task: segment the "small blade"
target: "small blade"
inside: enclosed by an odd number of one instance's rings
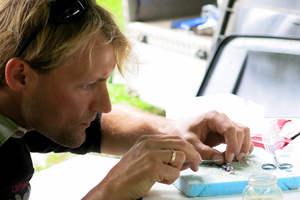
[[[215,160],[203,160],[198,163],[200,164],[213,164],[217,162],[223,162],[223,159],[219,159]]]
[[[199,166],[201,164],[211,165],[209,164],[215,164],[217,162],[223,162],[223,159],[218,159],[216,160],[203,160],[199,162]],[[184,163],[184,164],[188,164],[189,162],[187,159]]]

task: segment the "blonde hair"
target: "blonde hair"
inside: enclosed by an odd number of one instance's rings
[[[114,19],[113,15],[105,9],[100,6],[93,0],[86,0],[87,4],[87,11],[77,19],[67,24],[53,24],[49,23],[44,29],[42,29],[25,50],[20,57],[29,63],[31,67],[39,73],[46,73],[50,70],[64,64],[70,62],[73,55],[78,52],[82,53],[84,48],[88,47],[88,43],[96,36],[100,34],[106,38],[108,42],[113,45],[117,62],[117,68],[123,75],[125,70],[130,71],[129,66],[135,62],[136,58],[133,53],[132,49],[132,45],[122,32]],[[19,44],[21,44],[36,27],[41,20],[47,21],[49,17],[51,0],[1,0],[0,5],[0,86],[5,85],[5,68],[8,61],[13,58]]]

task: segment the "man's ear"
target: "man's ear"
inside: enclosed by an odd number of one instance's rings
[[[29,64],[27,62],[20,58],[13,58],[7,63],[5,71],[5,76],[8,86],[12,88],[13,90],[17,91],[21,91],[25,89],[26,85],[26,75],[25,71],[27,71],[28,67],[30,68]]]

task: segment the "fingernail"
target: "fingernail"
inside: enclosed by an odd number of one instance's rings
[[[195,170],[196,173],[199,169],[199,166],[198,164]]]
[[[224,159],[223,156],[219,155],[214,155],[212,158],[212,160],[223,160]]]
[[[195,164],[191,163],[193,164],[190,164],[190,168],[192,171],[197,172],[199,169],[199,163]]]
[[[244,157],[246,157],[250,154],[249,150]]]
[[[235,154],[233,153],[232,152],[229,156],[228,160],[226,161],[230,163],[230,161],[231,163],[234,158]]]
[[[240,153],[237,157],[238,162],[239,161],[244,158],[246,154],[242,152],[243,153]]]

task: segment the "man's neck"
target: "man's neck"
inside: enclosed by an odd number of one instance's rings
[[[20,102],[20,98],[19,94],[13,91],[9,91],[10,89],[8,88],[4,88],[6,89],[0,89],[0,113],[4,116],[8,118],[20,126],[26,128],[26,129],[30,129],[23,118],[19,103]]]

